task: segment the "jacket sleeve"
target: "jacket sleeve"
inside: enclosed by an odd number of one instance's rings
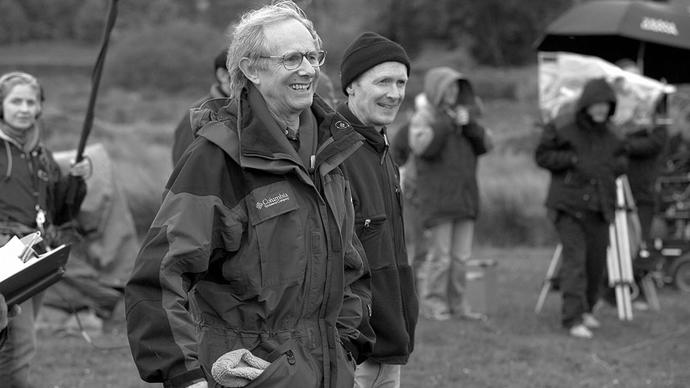
[[[0,293],[0,349],[2,348],[6,340],[7,336],[7,332],[6,328],[8,323],[8,307],[5,300],[3,295]]]
[[[452,125],[446,125],[442,122],[432,121],[429,115],[419,115],[415,114],[412,119],[409,131],[409,141],[410,147],[414,154],[425,159],[434,159],[442,152],[452,128]]]
[[[626,137],[625,142],[625,149],[630,156],[635,157],[649,157],[660,154],[666,145],[668,134],[665,126],[657,126],[650,130],[644,130],[636,132]]]
[[[485,128],[474,121],[471,121],[462,127],[462,133],[469,141],[476,156],[482,155],[490,151],[493,147],[491,136]]]
[[[198,361],[195,328],[189,310],[188,293],[193,285],[192,280],[207,271],[211,254],[216,248],[236,252],[242,227],[233,218],[220,192],[229,185],[228,174],[222,153],[218,148],[202,141],[193,143],[194,149],[184,155],[185,162],[178,164],[168,182],[161,206],[144,240],[133,271],[125,290],[126,316],[129,342],[134,360],[142,379],[148,382],[163,382],[166,387],[183,387],[204,377]]]
[[[61,225],[74,219],[79,213],[82,204],[87,194],[87,187],[85,181],[82,177],[68,175],[62,178],[55,184],[54,189],[52,211],[52,222],[56,225]]]
[[[75,218],[79,213],[82,204],[87,194],[87,187],[85,181],[82,177],[67,175],[63,175],[58,164],[50,151],[44,149],[41,162],[51,177],[52,184],[48,187],[47,200],[47,205],[51,223],[58,226],[68,222]]]
[[[559,134],[555,126],[551,124],[547,124],[544,128],[542,135],[535,151],[535,162],[541,167],[553,172],[560,172],[572,168],[577,164],[578,160],[577,156],[571,145],[566,141],[558,136]]]
[[[375,335],[370,323],[372,299],[370,270],[363,248],[355,233],[354,226],[354,211],[349,184],[346,189],[346,201],[348,213],[344,227],[345,239],[348,243],[345,255],[344,282],[345,286],[343,304],[337,323],[340,340],[347,351],[351,353],[358,364],[364,361],[364,355],[372,353]]]

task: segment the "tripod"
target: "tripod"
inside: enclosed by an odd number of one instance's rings
[[[535,313],[539,314],[542,309],[549,291],[554,287],[554,282],[556,278],[556,274],[560,266],[560,262],[562,250],[562,245],[558,244],[553,254],[541,289],[539,293],[538,299],[535,308]]]
[[[619,320],[632,320],[632,291],[635,286],[632,268],[632,257],[628,219],[629,213],[634,213],[635,207],[627,179],[624,175],[623,177],[616,179],[616,208],[614,221],[609,228],[609,246],[607,250],[607,267],[609,279],[609,285],[615,289],[616,302]],[[539,293],[534,313],[540,314],[549,291],[554,288],[557,272],[560,266],[563,245],[558,244],[552,256],[543,284]],[[659,305],[655,287],[651,278],[645,277],[639,282],[653,309],[658,311]]]

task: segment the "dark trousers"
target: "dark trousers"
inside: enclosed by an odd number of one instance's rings
[[[654,215],[654,204],[642,203],[637,204],[637,209],[638,217],[640,222],[642,242],[650,238],[650,230]]]
[[[642,242],[646,245],[650,237],[650,230],[654,215],[654,203],[641,203],[637,205],[637,210],[639,221],[640,221]],[[640,281],[645,274],[638,271],[634,271],[634,279],[638,287],[638,291],[639,293],[638,298],[643,301],[646,301],[646,298],[643,287],[640,286]],[[633,252],[633,261],[636,257],[636,252]]]
[[[563,249],[559,277],[559,286],[562,293],[562,323],[564,327],[569,328],[582,322],[582,314],[591,312],[598,297],[599,286],[602,280],[606,263],[606,254],[609,237],[609,226],[600,213],[590,212],[582,212],[582,217],[576,217],[564,212],[559,212],[556,217],[555,224]]]

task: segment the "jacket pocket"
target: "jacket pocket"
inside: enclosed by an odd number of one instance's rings
[[[226,353],[238,349],[247,349],[255,356],[271,362],[261,374],[244,387],[249,388],[258,387],[265,388],[291,388],[295,387],[316,388],[321,383],[322,377],[315,363],[309,354],[300,343],[293,338],[289,338],[283,343],[272,348],[274,341],[265,341],[262,336],[255,333],[239,333],[233,332],[226,328],[202,325],[200,329],[200,339],[198,348],[199,360],[209,383],[209,387],[223,387],[220,382],[215,381],[211,373],[213,364]]]
[[[582,172],[575,170],[568,170],[565,174],[563,182],[566,186],[580,188],[590,183],[591,179],[587,178]]]
[[[260,345],[261,341],[258,335],[245,333],[240,334],[221,326],[202,324],[199,329],[197,345],[199,362],[203,371],[209,381],[209,386],[214,386],[210,384],[213,380],[212,373],[212,366],[221,356],[230,351],[238,349],[247,349],[253,352]]]
[[[296,387],[315,388],[319,386],[321,382],[321,376],[316,371],[314,363],[308,355],[304,348],[293,339],[291,339],[281,345],[272,352],[268,358],[272,360],[271,364],[254,380],[244,387],[249,388],[291,388]]]
[[[357,235],[363,245],[368,241],[380,235],[381,233],[382,227],[387,218],[385,214],[381,214],[368,217],[357,218],[355,222],[355,226]]]
[[[277,182],[258,189],[251,193],[252,203],[248,204],[248,211],[252,227],[248,237],[250,241],[255,240],[258,245],[260,261],[261,287],[270,287],[297,284],[303,279],[306,265],[304,227],[299,216],[300,208],[291,185],[287,182]]]

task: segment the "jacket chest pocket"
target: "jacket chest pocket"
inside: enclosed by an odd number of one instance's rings
[[[355,223],[356,227],[357,235],[363,245],[364,244],[380,236],[381,234],[383,225],[386,220],[386,216],[387,215],[383,214],[373,216],[358,218]]]
[[[306,263],[304,235],[304,224],[301,220],[299,204],[292,188],[287,182],[280,182],[259,188],[250,194],[253,200],[249,205],[249,216],[259,250],[261,278],[261,287],[267,287],[300,283],[304,276]]]

